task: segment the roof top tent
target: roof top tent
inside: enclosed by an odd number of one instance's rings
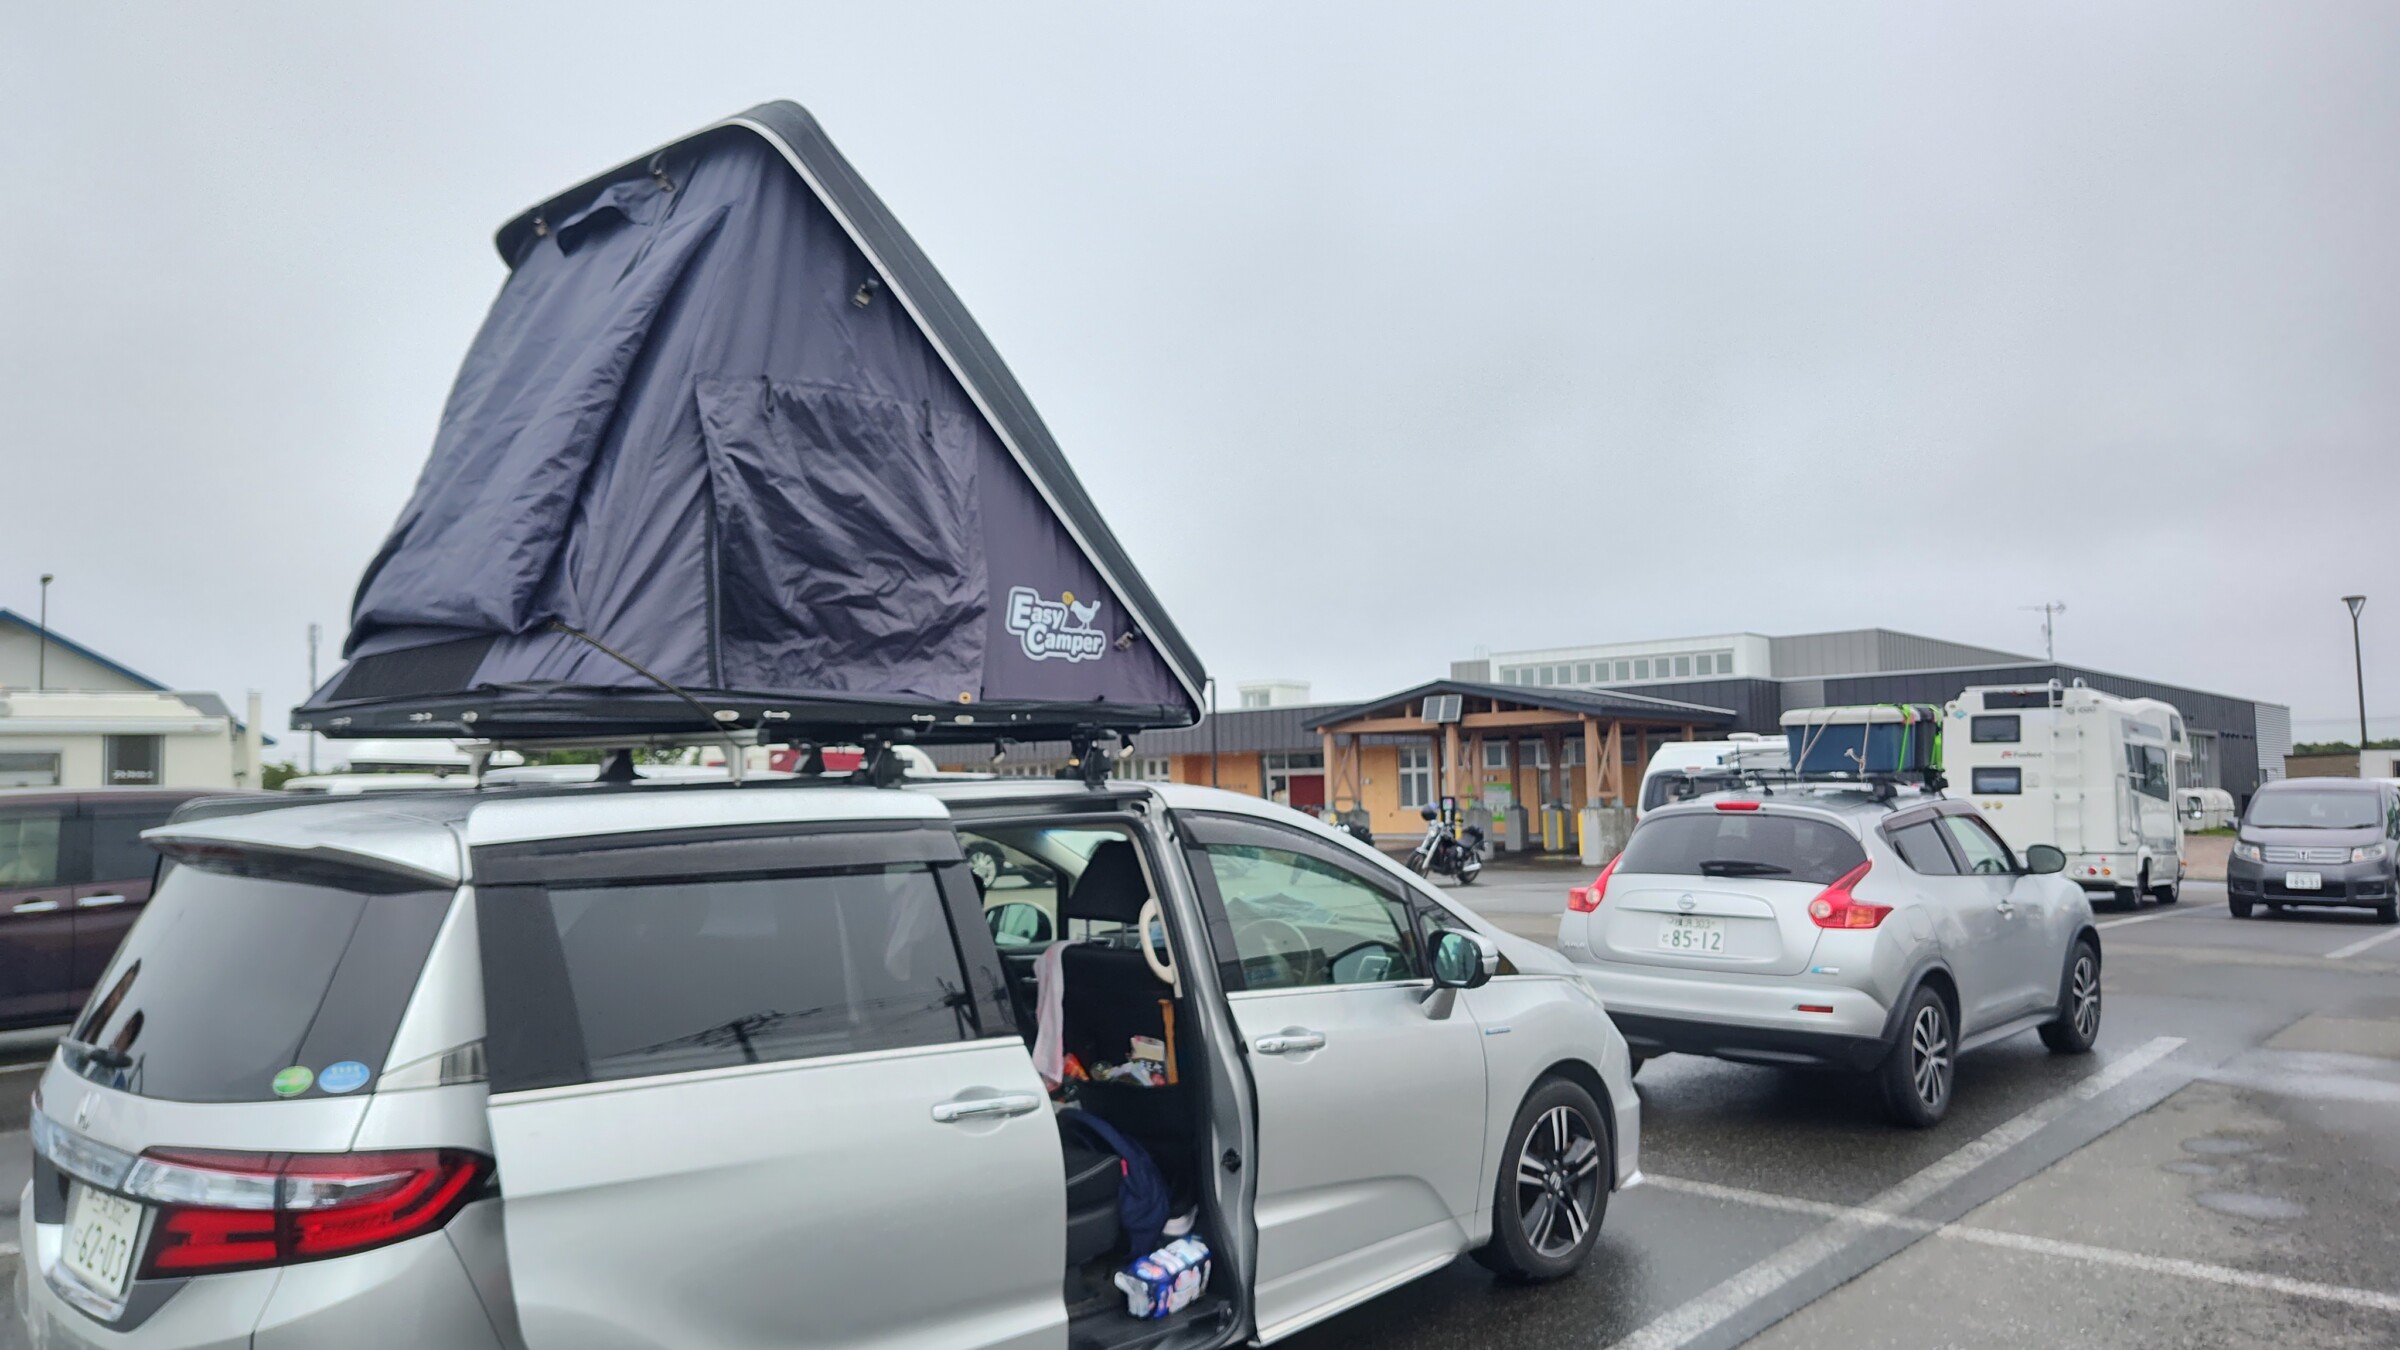
[[[771,741],[848,741],[905,727],[924,741],[1073,736],[1195,723],[1203,670],[1096,510],[1022,391],[950,288],[803,108],[779,101],[751,109],[567,190],[503,226],[496,241],[510,273],[460,369],[419,484],[359,583],[343,668],[295,712],[295,726],[337,736],[469,737],[504,740],[750,733]]]

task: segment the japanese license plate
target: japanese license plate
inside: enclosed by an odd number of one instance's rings
[[[2290,890],[2322,890],[2322,874],[2314,871],[2288,871],[2284,878],[2284,886]]]
[[[1658,945],[1663,950],[1702,954],[1721,954],[1724,950],[1724,922],[1720,919],[1706,916],[1668,915],[1659,932]]]
[[[72,1182],[62,1261],[73,1275],[94,1290],[121,1298],[129,1282],[143,1218],[143,1207],[136,1202]]]

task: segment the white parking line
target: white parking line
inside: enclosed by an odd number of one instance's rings
[[[2388,1312],[2400,1312],[2400,1294],[2326,1284],[2178,1258],[2157,1256],[1961,1224],[1938,1224],[1872,1210],[1782,1196],[1649,1173],[1646,1183],[1668,1190],[1765,1208],[1845,1220],[1873,1227],[1897,1228],[1955,1240],[2055,1257],[2087,1265],[2103,1265],[2148,1273],[2169,1275]]]
[[[2400,927],[2396,927],[2375,936],[2353,943],[2327,953],[2327,959],[2340,960],[2355,956],[2375,947],[2400,937]]]
[[[2095,1098],[2152,1065],[2184,1044],[2182,1037],[2158,1037],[1899,1182],[1853,1210],[1841,1207],[1833,1221],[1615,1342],[1611,1350],[1667,1350],[1687,1344],[1795,1280],[1875,1228],[1885,1217],[1903,1214],[2025,1140],[2078,1105]]]
[[[2114,919],[2094,924],[2095,929],[2103,930],[2208,912],[2196,907],[2171,909],[2137,916]]]

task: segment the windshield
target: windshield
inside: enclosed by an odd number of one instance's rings
[[[2377,826],[2380,822],[2378,794],[2372,791],[2338,790],[2263,790],[2252,802],[2246,825],[2262,828],[2356,829]]]
[[[1738,776],[1730,771],[1694,770],[1665,771],[1651,777],[1643,789],[1642,811],[1647,812],[1671,801],[1704,795],[1734,787],[1738,784]]]
[[[144,1097],[196,1102],[265,1101],[356,1090],[380,1071],[420,968],[452,896],[447,889],[384,893],[274,875],[236,875],[180,863],[171,867],[100,981],[61,1058],[71,1071]]]
[[[1635,829],[1623,854],[1620,873],[1755,878],[1828,885],[1866,860],[1859,842],[1837,824],[1805,817],[1760,812],[1707,812],[1650,817]]]

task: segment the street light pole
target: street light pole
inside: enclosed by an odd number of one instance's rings
[[[37,647],[37,692],[46,688],[47,615],[47,591],[54,578],[53,574],[45,573],[40,575],[40,596]]]
[[[2361,653],[2360,626],[2360,615],[2367,597],[2363,595],[2343,596],[2353,622],[2354,654],[2354,672],[2357,683],[2360,735],[2361,772],[2364,773],[2364,758],[2368,745],[2367,720],[2363,680],[2363,657]]]

